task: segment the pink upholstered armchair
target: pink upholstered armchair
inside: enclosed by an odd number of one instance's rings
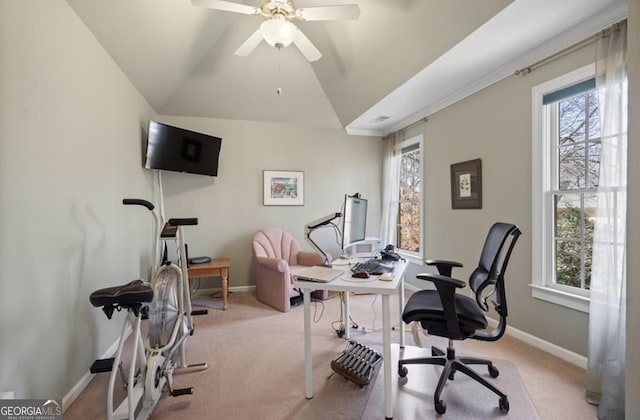
[[[253,263],[257,299],[283,312],[290,311],[290,298],[300,294],[293,287],[294,275],[309,266],[320,265],[325,261],[320,253],[303,251],[295,238],[289,233],[277,228],[266,228],[255,234],[252,243],[254,256]],[[324,300],[328,295],[328,291],[316,291],[313,296]]]

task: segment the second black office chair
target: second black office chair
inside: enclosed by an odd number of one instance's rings
[[[422,328],[431,334],[449,338],[449,343],[446,353],[438,348],[432,346],[432,357],[399,360],[397,373],[404,378],[408,373],[407,364],[427,364],[444,366],[434,394],[435,409],[440,415],[446,412],[446,403],[439,397],[448,379],[453,380],[455,371],[460,371],[499,395],[499,407],[502,412],[509,412],[509,402],[506,395],[466,365],[477,364],[486,365],[491,377],[496,378],[500,373],[489,360],[467,357],[456,357],[453,341],[470,338],[479,340],[492,341],[498,340],[504,333],[506,328],[507,305],[504,281],[504,275],[514,246],[521,232],[516,225],[504,223],[496,223],[491,227],[484,244],[478,266],[470,276],[469,285],[475,294],[475,298],[457,294],[455,289],[465,287],[465,282],[451,277],[452,267],[463,267],[460,263],[452,261],[434,260],[424,261],[428,265],[433,265],[437,267],[439,274],[419,274],[417,278],[434,282],[437,290],[422,290],[414,293],[407,302],[403,314],[403,321],[408,324],[415,321],[420,322]],[[484,313],[489,310],[487,300],[494,295],[492,303],[499,317],[498,326],[487,332],[488,323]]]

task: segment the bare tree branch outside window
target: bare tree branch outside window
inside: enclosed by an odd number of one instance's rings
[[[420,201],[421,181],[421,148],[411,146],[402,151],[400,170],[399,199],[397,234],[397,247],[403,250],[414,252],[420,252],[420,229],[421,205]]]
[[[554,194],[555,234],[555,280],[558,284],[589,290],[590,283],[591,263],[596,196],[596,189],[598,185],[601,151],[600,127],[597,92],[594,90],[563,100],[558,103],[558,176]]]

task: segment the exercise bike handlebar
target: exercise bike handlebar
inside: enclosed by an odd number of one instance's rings
[[[174,226],[184,226],[197,225],[198,223],[198,218],[172,218],[168,220],[168,224]]]
[[[146,207],[147,209],[151,211],[155,208],[153,204],[148,201],[141,199],[134,199],[126,198],[122,200],[122,204],[125,205],[138,205]]]

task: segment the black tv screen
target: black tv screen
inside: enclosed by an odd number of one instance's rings
[[[160,123],[150,120],[145,162],[145,168],[214,176],[218,175],[218,166],[221,147],[221,138]]]

